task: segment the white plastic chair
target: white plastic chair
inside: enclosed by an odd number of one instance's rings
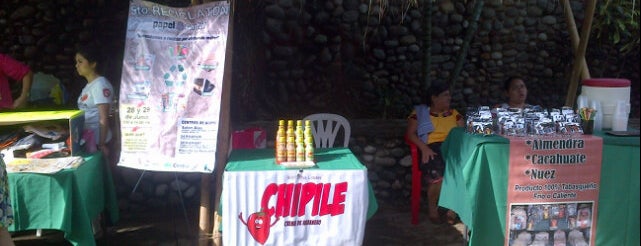
[[[318,113],[309,115],[303,118],[303,120],[310,120],[312,127],[312,135],[313,135],[316,148],[330,148],[334,147],[334,143],[339,132],[342,128],[344,133],[343,140],[343,147],[348,147],[351,131],[350,125],[347,119],[340,115],[328,113]]]

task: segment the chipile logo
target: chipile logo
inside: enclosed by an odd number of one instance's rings
[[[278,222],[279,218],[276,218],[276,222],[275,220],[274,223],[270,224],[271,217],[272,215],[265,212],[263,208],[261,211],[253,213],[248,217],[246,222],[244,221],[242,215],[242,211],[239,215],[239,220],[246,226],[249,232],[254,239],[262,245],[266,242],[269,236],[270,232],[270,228]]]
[[[261,198],[260,211],[250,214],[245,222],[242,212],[238,215],[239,220],[245,225],[253,238],[262,245],[268,240],[270,233],[270,229],[282,218],[291,218],[290,221],[285,221],[284,226],[317,226],[321,224],[321,219],[310,220],[305,218],[314,217],[318,218],[324,216],[338,216],[344,214],[345,210],[345,194],[348,189],[348,182],[332,183],[319,183],[310,182],[306,183],[290,183],[278,184],[274,183],[268,184],[263,193]],[[275,216],[275,220],[272,224],[272,216]]]

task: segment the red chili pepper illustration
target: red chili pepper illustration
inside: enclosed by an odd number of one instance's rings
[[[262,207],[261,210],[262,211],[253,213],[248,217],[247,222],[243,221],[242,211],[238,216],[241,222],[246,225],[249,232],[256,241],[263,245],[267,240],[269,236],[270,232],[270,227],[274,225],[279,219],[278,217],[274,223],[270,224],[270,219],[271,215],[263,211]]]

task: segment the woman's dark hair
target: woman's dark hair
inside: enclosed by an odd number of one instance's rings
[[[504,81],[503,87],[504,91],[509,91],[509,89],[511,85],[512,81],[513,81],[518,79],[523,80],[522,77],[518,76],[512,76],[510,77]]]
[[[91,63],[95,62],[96,64],[96,72],[100,74],[104,74],[103,66],[103,62],[102,49],[96,44],[88,44],[80,46],[77,50],[77,54],[81,55]]]
[[[432,96],[437,96],[442,93],[450,89],[448,84],[444,82],[440,81],[434,81],[430,86],[428,90],[427,97],[426,101],[427,105],[431,105],[432,102],[431,99]]]

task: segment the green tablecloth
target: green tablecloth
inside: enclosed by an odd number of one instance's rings
[[[454,128],[442,146],[443,154],[447,164],[439,205],[456,211],[464,222],[471,230],[470,245],[503,245],[505,234],[505,220],[507,192],[509,151],[509,140],[499,136],[485,136],[466,134],[463,128]],[[603,138],[603,154],[596,241],[596,245],[639,245],[640,239],[638,231],[640,226],[639,165],[639,137],[617,137],[598,132],[594,134]]]
[[[9,231],[18,231],[34,229],[55,229],[63,231],[65,238],[74,245],[95,245],[91,222],[99,213],[106,209],[113,224],[118,220],[119,214],[115,190],[109,169],[104,167],[102,155],[98,153],[84,157],[85,161],[79,168],[63,170],[54,174],[16,173],[9,173],[8,177],[15,220]]]
[[[274,164],[274,149],[239,149],[232,152],[225,170],[226,172],[233,171],[263,171],[286,170],[285,168]],[[359,169],[357,170],[367,169],[358,160],[348,148],[332,148],[328,149],[316,149],[315,157],[317,166],[310,169],[325,170],[350,170]],[[367,219],[371,218],[378,209],[378,204],[371,185],[368,181],[369,204],[367,211]],[[222,212],[221,208],[218,212]]]

